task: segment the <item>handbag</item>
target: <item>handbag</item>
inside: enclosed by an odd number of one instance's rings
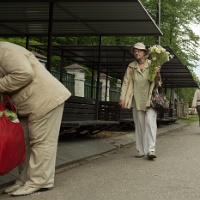
[[[8,96],[6,94],[5,96],[1,95],[0,110],[0,163],[0,175],[3,175],[10,172],[13,169],[21,164],[22,164],[25,159],[25,146],[24,133],[23,128],[17,117],[16,111]],[[10,110],[6,107],[5,100],[4,98],[6,98]]]
[[[151,107],[158,111],[163,111],[165,112],[169,110],[169,102],[166,98],[164,94],[161,89],[159,90],[158,88],[153,90],[150,104]]]

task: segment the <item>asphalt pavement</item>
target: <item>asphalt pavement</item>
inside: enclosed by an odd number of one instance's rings
[[[66,137],[66,140],[63,136],[59,141],[56,164],[56,169],[58,169],[69,165],[76,164],[81,161],[83,161],[102,154],[111,151],[115,150],[126,145],[132,145],[135,141],[135,137],[134,130],[124,131],[116,131],[118,132],[113,131],[113,137],[106,137],[86,137],[72,138]],[[17,167],[8,174],[0,176],[0,188],[5,187],[13,183],[18,176],[18,172]],[[159,135],[165,133],[181,128],[185,126],[185,124],[177,123],[170,124],[164,125],[159,125],[157,134]],[[116,136],[116,132],[119,136]]]

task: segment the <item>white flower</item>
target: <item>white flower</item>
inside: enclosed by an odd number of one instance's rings
[[[150,47],[150,52],[152,52],[156,51],[156,46],[152,46],[154,47]]]
[[[166,51],[163,47],[161,50],[162,53],[166,52]]]
[[[160,49],[156,49],[156,53],[160,54],[161,52],[161,50]]]
[[[173,58],[173,55],[172,55],[168,52],[163,47],[159,45],[154,45],[154,46],[149,48],[149,54],[152,60],[151,61],[150,69],[148,79],[149,81],[153,81],[156,75],[156,72],[155,67],[160,66],[161,66],[167,61],[168,61]]]

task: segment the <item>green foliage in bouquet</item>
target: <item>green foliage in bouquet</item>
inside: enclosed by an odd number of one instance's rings
[[[11,111],[7,109],[5,109],[4,112],[7,118],[11,121],[13,121],[17,119],[18,118],[16,113]],[[3,113],[3,111],[0,111],[0,119],[2,117]]]
[[[152,82],[156,76],[156,67],[160,66],[160,67],[167,61],[168,61],[173,58],[173,55],[172,55],[168,52],[163,47],[159,45],[155,45],[149,48],[149,50],[150,60],[151,58],[151,63],[149,71],[148,80]]]

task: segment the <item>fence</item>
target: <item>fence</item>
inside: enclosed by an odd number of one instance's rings
[[[189,117],[189,107],[187,103],[182,102],[178,102],[175,106],[173,110],[173,113],[171,113],[172,116],[176,116],[179,118],[183,118],[188,119]],[[85,79],[84,86],[84,97],[96,99],[96,90],[97,81],[95,80],[94,79],[93,86],[92,88],[92,80],[90,79]],[[63,72],[62,81],[63,85],[65,85],[74,96],[75,93],[74,88],[75,83],[74,79],[75,75],[71,74],[69,74],[65,71]],[[115,86],[111,86],[109,90],[109,101],[116,102],[118,102],[119,101],[121,88]],[[60,72],[56,70],[52,70],[51,72],[53,76],[59,80],[60,80]],[[99,96],[99,100],[102,100],[102,83],[100,83]],[[93,87],[93,92],[92,90]]]
[[[95,79],[92,86],[92,79],[86,78],[84,84],[84,97],[96,99],[96,90],[97,82]],[[62,84],[66,86],[72,94],[73,95],[75,95],[75,83],[74,79],[75,75],[67,73],[66,71],[63,71],[62,82]],[[109,97],[110,97],[109,101],[117,102],[119,101],[120,93],[121,88],[119,88],[115,86],[111,86],[109,92]],[[56,70],[51,70],[51,74],[56,78],[59,80],[60,80],[60,72]],[[102,83],[100,82],[99,96],[99,100],[102,100]]]
[[[72,74],[69,74],[65,71],[63,71],[62,82],[63,86],[64,84],[66,88],[67,86],[67,88],[72,94],[73,95],[75,94],[74,87],[74,77],[76,77]],[[56,78],[59,80],[60,80],[60,72],[56,70],[51,70],[51,74]]]
[[[117,102],[119,101],[121,88],[115,86],[111,86],[113,87],[110,87],[109,93],[110,101]]]
[[[184,103],[185,102],[178,102],[177,110],[177,114],[178,118],[184,119],[188,119],[192,116],[195,116],[196,113],[195,112],[193,113],[190,112],[190,110],[188,102]]]
[[[84,97],[96,99],[96,91],[97,81],[94,80],[93,85],[92,84],[92,79],[85,79],[84,86]],[[102,85],[100,82],[99,96],[99,100],[102,100]]]

